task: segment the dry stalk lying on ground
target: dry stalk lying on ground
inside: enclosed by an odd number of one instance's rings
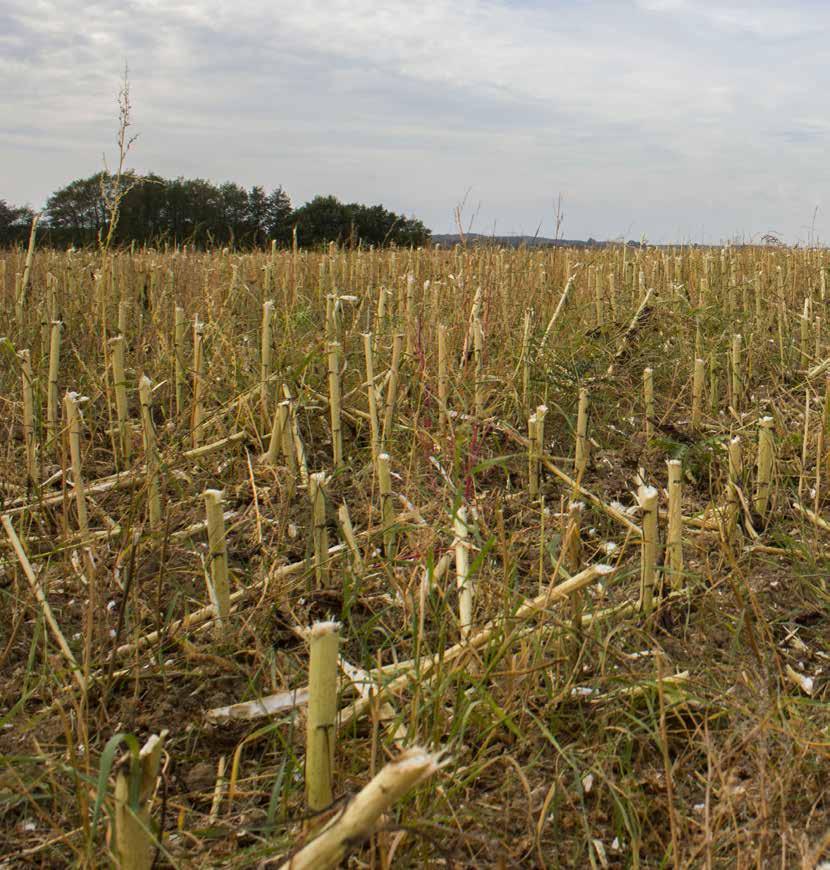
[[[0,716],[0,860],[67,866],[114,860],[134,866],[335,866],[349,851],[374,866],[810,866],[829,859],[828,748],[830,395],[825,251],[811,248],[457,248],[198,251],[189,246],[123,251],[41,250],[34,231],[28,248],[0,252],[0,298],[8,317],[0,374],[5,448],[0,459]],[[445,757],[405,746],[448,747]]]

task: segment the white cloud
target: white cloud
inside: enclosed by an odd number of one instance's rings
[[[764,231],[776,221],[794,238],[817,201],[816,186],[823,182],[828,123],[819,113],[816,92],[829,83],[823,48],[830,10],[803,1],[795,3],[646,0],[534,4],[489,0],[289,0],[177,3],[167,0],[83,3],[79,0],[12,0],[0,14],[0,112],[7,121],[0,133],[0,160],[11,169],[0,197],[37,202],[59,184],[97,169],[100,151],[113,143],[117,82],[124,60],[130,64],[138,141],[134,158],[141,169],[285,185],[297,200],[324,191],[417,211],[439,231],[450,227],[453,205],[469,186],[483,202],[482,221],[509,230],[534,230],[558,190],[565,191],[573,235],[647,234],[656,239],[680,232],[690,235]],[[46,150],[52,155],[47,163],[32,156]]]
[[[768,37],[774,39],[789,38],[815,32],[817,20],[824,19],[826,29],[826,15],[821,7],[811,7],[803,2],[784,4],[767,0],[744,0],[740,2],[722,2],[718,0],[636,0],[636,6],[646,11],[661,13],[679,13],[693,20],[697,19],[708,26],[729,32],[750,34],[759,37]]]

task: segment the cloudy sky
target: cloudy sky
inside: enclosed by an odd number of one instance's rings
[[[553,201],[562,194],[565,237],[711,241],[777,232],[789,241],[830,238],[830,4],[825,0],[483,0],[59,0],[2,0],[0,15],[0,198],[39,207],[54,188],[100,169],[103,152],[114,155],[117,85],[125,61],[129,66],[136,142],[130,163],[136,170],[285,187],[297,205],[321,192],[420,216],[435,232],[452,231],[454,207],[466,197],[465,223],[482,232],[554,234]]]

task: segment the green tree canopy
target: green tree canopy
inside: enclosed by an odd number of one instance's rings
[[[263,226],[268,238],[275,240],[282,244],[288,244],[292,241],[293,221],[293,211],[290,198],[282,187],[278,187],[268,196],[266,202],[265,221]]]
[[[296,226],[300,242],[305,245],[315,245],[333,241],[343,244],[383,245],[393,243],[400,245],[423,245],[429,238],[430,232],[419,220],[398,215],[386,209],[381,205],[367,206],[356,203],[343,203],[333,196],[318,196],[293,213],[292,220]]]
[[[153,173],[141,177],[128,173],[123,176],[124,195],[120,207],[115,239],[118,244],[136,241],[141,243],[180,242],[248,246],[267,242],[271,228],[270,201],[275,194],[284,195],[279,187],[269,197],[260,186],[248,191],[231,181],[218,186],[204,179],[166,179]],[[110,176],[98,173],[88,178],[76,180],[52,194],[47,203],[47,221],[55,239],[81,244],[94,243],[107,226],[108,218],[101,193],[102,187],[113,183]]]
[[[14,244],[28,236],[29,231],[34,214],[29,207],[16,207],[8,204],[6,200],[0,199],[0,245]]]
[[[217,185],[205,179],[167,178],[152,173],[141,177],[129,172],[122,176],[122,195],[114,240],[116,244],[194,243],[200,245],[261,246],[273,241],[289,246],[296,226],[299,245],[314,246],[334,241],[350,245],[423,245],[431,235],[421,221],[396,214],[379,205],[368,206],[357,203],[344,203],[333,196],[319,196],[295,210],[286,191],[280,185],[268,192],[261,185],[246,189],[232,181]],[[102,172],[74,181],[54,192],[47,201],[43,229],[52,244],[94,245],[108,230],[109,216],[105,201],[115,181],[112,175]],[[25,234],[22,228],[31,221],[31,210],[17,209],[0,200],[0,243],[16,242]]]

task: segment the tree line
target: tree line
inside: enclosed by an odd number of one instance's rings
[[[155,174],[139,176],[128,173],[121,178],[119,212],[113,238],[114,244],[144,244],[185,243],[200,246],[230,246],[246,248],[270,244],[291,245],[295,231],[299,246],[309,247],[334,241],[346,245],[376,245],[422,246],[429,241],[430,232],[419,219],[401,216],[381,206],[342,202],[333,196],[319,196],[295,209],[287,192],[280,185],[267,193],[261,185],[247,189],[231,181],[218,185],[203,179],[167,179]],[[74,181],[53,193],[47,200],[38,232],[50,244],[83,246],[95,244],[108,233],[110,217],[106,202],[111,201],[116,180],[112,175],[102,172]],[[34,213],[27,207],[15,207],[0,198],[0,244],[14,244],[26,240]]]

